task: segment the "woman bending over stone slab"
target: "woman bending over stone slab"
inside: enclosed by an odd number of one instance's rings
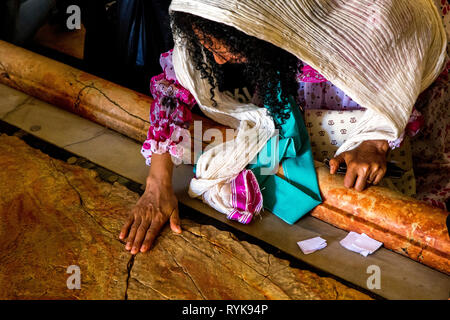
[[[195,178],[190,182],[189,195],[203,201],[229,218],[247,224],[264,207],[288,223],[293,223],[322,202],[313,161],[330,157],[330,173],[335,175],[340,164],[347,164],[344,186],[361,191],[370,185],[381,183],[386,171],[387,158],[396,161],[406,172],[403,178],[389,186],[409,195],[416,194],[409,137],[416,135],[426,120],[421,113],[432,114],[429,110],[445,109],[440,100],[435,103],[429,101],[425,109],[419,97],[439,76],[446,77],[446,34],[438,9],[432,0],[408,1],[404,0],[364,1],[307,0],[267,1],[173,0],[170,9],[175,48],[161,55],[160,62],[164,72],[151,79],[151,90],[154,100],[150,112],[151,125],[142,152],[150,168],[145,192],[132,211],[120,234],[120,239],[127,239],[126,249],[134,253],[148,251],[167,220],[174,232],[181,232],[177,201],[172,188],[173,166],[182,162],[185,150],[190,148],[189,129],[193,107],[197,107],[208,117],[235,130],[234,138],[206,150],[195,164]],[[273,174],[279,163],[283,166],[285,180]]]

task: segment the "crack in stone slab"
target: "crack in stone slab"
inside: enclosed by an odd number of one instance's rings
[[[214,246],[229,254],[234,258],[240,262],[241,262],[259,275],[264,277],[265,275],[261,273],[251,266],[244,261],[235,256],[232,252],[221,246],[213,242],[205,237],[197,235],[187,230],[183,230],[188,232],[192,234],[197,237],[201,238],[205,240]],[[188,243],[193,247],[212,259],[212,257],[196,246],[190,241],[181,234],[180,237]]]
[[[206,237],[200,234],[200,235],[192,232],[188,230],[184,230],[184,232],[188,232],[197,238],[201,238],[205,240],[214,246],[220,249],[229,254],[238,261],[242,263],[259,275],[263,278],[261,284],[267,280],[271,283],[276,287],[288,297],[290,296],[278,285],[273,281],[272,276],[274,274],[269,272],[270,268],[270,262],[268,267],[267,274],[263,274],[250,265],[245,261],[235,256],[232,252],[212,241]],[[196,246],[190,241],[186,238],[184,236],[180,235],[183,239],[193,247],[201,252],[211,259],[213,258],[207,254],[202,250]],[[260,289],[251,284],[246,281],[241,276],[237,275],[242,281],[251,287],[255,288],[255,289],[259,290]],[[286,269],[287,269],[291,266],[287,265],[280,269],[274,272],[281,272]],[[271,254],[266,253],[268,256],[268,261],[270,261]],[[249,252],[246,248],[241,245],[246,252]],[[226,265],[222,265],[225,267],[228,269]],[[202,227],[200,225],[200,230]],[[254,259],[253,255],[252,256]]]
[[[11,110],[9,111],[0,118],[0,120],[4,120],[10,115],[21,109],[24,106],[34,99],[33,97],[29,96],[26,99],[17,105]]]
[[[84,86],[78,93],[74,103],[74,107],[77,111],[79,108],[79,106],[81,102],[81,96],[83,92],[87,87],[88,89],[88,86]]]
[[[74,108],[78,108],[80,103],[81,103],[81,96],[83,91],[89,88],[93,89],[97,91],[106,99],[111,103],[129,115],[144,122],[148,124],[150,124],[150,122],[142,118],[131,113],[123,107],[120,104],[113,100],[100,89],[96,87],[94,83],[93,82],[90,84],[86,84],[81,81],[77,79],[76,75],[72,74],[73,77],[76,82],[84,86],[80,91],[77,96],[77,98],[74,104]]]
[[[337,300],[339,296],[339,293],[335,285],[333,285],[333,289],[335,294],[335,299]]]
[[[73,146],[79,144],[83,143],[88,142],[97,138],[107,133],[107,131],[106,129],[102,129],[101,131],[97,133],[93,136],[87,139],[72,143],[62,146],[62,148],[65,148]]]
[[[80,192],[76,188],[70,181],[64,172],[58,169],[54,163],[53,159],[51,158],[50,157],[50,162],[56,171],[63,175],[64,178],[69,186],[77,193],[79,200],[80,204],[80,208],[89,216],[90,216],[93,221],[104,230],[109,234],[113,235],[116,233],[108,229],[95,219],[95,218],[88,210],[85,206],[84,201],[82,197]],[[121,244],[125,244],[124,242],[117,238],[113,236],[110,238],[121,243]]]
[[[167,300],[172,300],[172,299],[164,294],[158,290],[150,286],[145,284],[136,278],[132,277],[130,277],[130,281],[131,280],[135,281],[144,287],[150,289],[158,294],[162,297]]]
[[[276,287],[288,297],[289,296],[285,291],[272,281],[269,274],[265,275],[261,273],[251,266],[244,261],[235,256],[233,253],[218,245],[211,241],[205,237],[197,235],[187,230],[182,231],[184,232],[188,232],[192,234],[197,237],[204,239],[214,246],[220,249],[229,254],[238,261],[244,264],[250,269],[260,276],[264,278],[262,282],[267,279]],[[194,248],[205,255],[207,257],[212,260],[214,260],[212,256],[209,255],[190,241],[183,236],[179,235],[181,238]],[[252,288],[260,292],[265,296],[264,292],[262,292],[259,288],[252,284],[248,282],[242,277],[238,274],[235,275],[247,285]],[[227,265],[221,263],[223,267],[233,272]]]
[[[62,175],[69,186],[75,191],[78,196],[80,203],[80,208],[99,226],[109,234],[113,234],[115,233],[105,227],[95,219],[95,218],[87,209],[84,204],[84,201],[81,194],[78,190],[70,181],[66,175],[64,171],[60,170],[55,164],[53,159],[50,157],[50,162],[52,166],[56,171]],[[136,255],[131,255],[126,267],[127,269],[126,287],[124,295],[124,299],[127,300],[128,298],[128,292],[129,282],[131,275],[131,273]],[[126,243],[113,236],[109,238],[118,241],[123,245]],[[112,189],[111,185],[111,191],[108,193],[111,194]]]
[[[127,264],[127,271],[128,275],[127,275],[125,292],[124,296],[124,300],[128,300],[128,295],[129,281],[131,277],[131,273],[134,263],[136,256],[137,255],[131,255],[130,259]]]
[[[196,234],[187,230],[185,230],[196,237],[201,238],[205,240],[214,246],[220,249],[234,257],[235,259],[244,264],[251,269],[257,273],[261,276],[265,277],[268,276],[263,274],[250,265],[245,261],[237,257],[229,250],[215,243],[206,237],[199,235]],[[197,249],[203,252],[203,251],[194,245],[187,239],[181,234],[180,236],[187,242]],[[245,248],[244,249],[248,252]]]
[[[159,243],[170,256],[178,267],[182,269],[183,273],[190,279],[193,284],[204,300],[208,300],[198,286],[192,277],[189,273],[184,267],[184,266],[179,263],[175,258],[173,254],[162,245],[162,242]]]

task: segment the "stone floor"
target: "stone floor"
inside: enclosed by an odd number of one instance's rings
[[[450,289],[450,278],[444,274],[383,248],[366,258],[340,247],[339,242],[347,233],[310,216],[305,217],[293,226],[289,226],[269,213],[263,213],[263,219],[256,219],[249,227],[230,221],[199,201],[187,197],[186,188],[192,175],[192,167],[183,165],[176,168],[174,178],[175,191],[182,204],[276,248],[316,270],[322,275],[329,274],[345,282],[366,290],[368,276],[367,268],[372,265],[379,266],[382,271],[382,289],[369,289],[376,295],[390,299],[447,299]],[[136,190],[145,180],[148,170],[140,153],[140,144],[117,133],[70,113],[4,86],[0,85],[0,119],[68,152],[86,159],[114,173],[111,178],[129,180]],[[311,255],[304,255],[299,249],[295,242],[319,235],[327,239],[328,247]]]
[[[165,228],[152,250],[145,254],[130,255],[124,248],[124,243],[118,239],[119,230],[129,211],[140,196],[118,183],[103,182],[96,172],[52,158],[38,150],[32,148],[17,137],[2,134],[0,140],[0,255],[0,299],[370,299],[367,295],[343,285],[335,280],[319,276],[311,272],[290,267],[287,261],[279,259],[250,243],[237,240],[232,234],[207,225],[202,225],[186,219],[182,221],[183,233],[178,235]],[[68,266],[80,267],[81,288],[73,290],[67,288]]]

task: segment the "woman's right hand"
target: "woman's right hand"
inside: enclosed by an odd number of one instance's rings
[[[121,230],[119,238],[123,240],[127,237],[126,246],[125,248],[133,254],[140,252],[145,252],[150,249],[154,241],[169,218],[171,230],[177,233],[181,233],[180,221],[178,207],[178,202],[173,190],[171,181],[173,165],[169,156],[165,154],[161,155],[154,154],[152,157],[152,163],[146,185],[146,190],[131,211],[127,220]]]

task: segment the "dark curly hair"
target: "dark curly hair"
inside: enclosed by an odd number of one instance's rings
[[[289,96],[295,96],[298,86],[295,76],[302,63],[293,55],[282,49],[267,42],[248,35],[232,27],[193,15],[181,12],[171,12],[172,31],[177,41],[181,41],[180,45],[186,46],[193,58],[196,69],[200,72],[202,78],[206,78],[211,86],[211,98],[213,106],[217,106],[214,96],[214,90],[223,86],[225,77],[223,67],[217,64],[211,51],[201,44],[206,44],[208,48],[212,47],[211,37],[218,39],[224,44],[229,52],[235,56],[245,57],[245,63],[241,63],[243,76],[255,91],[259,100],[266,106],[277,127],[289,118],[288,100]],[[274,87],[281,84],[280,89]],[[206,56],[206,62],[203,57]]]

